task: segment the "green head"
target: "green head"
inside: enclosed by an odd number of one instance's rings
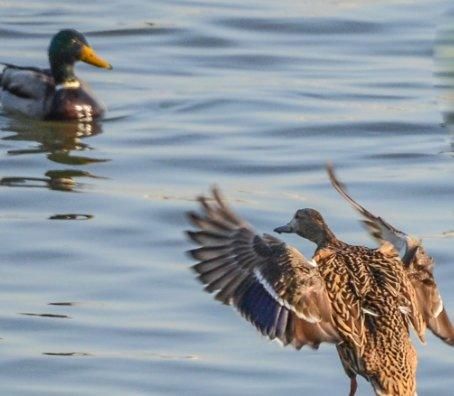
[[[79,32],[73,29],[65,29],[57,33],[52,39],[49,47],[48,54],[52,72],[57,84],[75,79],[73,68],[75,62],[80,60],[95,66],[109,69],[113,68],[107,61],[97,55],[88,43],[84,36]]]

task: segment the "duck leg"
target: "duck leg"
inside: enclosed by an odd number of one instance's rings
[[[351,382],[350,383],[350,391],[349,396],[354,396],[356,392],[358,384],[357,386],[356,374],[355,376],[350,377]]]
[[[354,396],[356,393],[358,387],[356,377],[356,372],[353,368],[353,364],[356,359],[352,352],[345,343],[342,342],[338,344],[337,343],[336,347],[343,367],[347,375],[350,379],[350,391],[349,396]]]

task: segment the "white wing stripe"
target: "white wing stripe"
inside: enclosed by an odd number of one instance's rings
[[[295,313],[298,317],[307,321],[311,323],[316,323],[320,322],[320,319],[313,316],[308,316],[296,310],[294,306],[288,303],[288,301],[283,300],[281,296],[278,295],[272,286],[264,277],[258,268],[254,268],[253,272],[256,278],[259,282],[272,297],[281,305]]]

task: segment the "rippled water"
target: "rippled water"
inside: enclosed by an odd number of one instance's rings
[[[266,341],[236,314],[213,301],[194,280],[184,251],[189,247],[181,231],[187,227],[183,212],[196,206],[193,198],[214,183],[220,184],[238,211],[261,231],[268,231],[288,220],[297,207],[314,207],[323,212],[333,229],[346,241],[373,245],[359,225],[355,215],[330,187],[323,166],[331,159],[356,198],[396,226],[421,237],[437,262],[436,274],[449,312],[454,315],[453,219],[454,173],[453,119],[454,15],[447,0],[370,1],[326,0],[317,2],[301,1],[159,1],[63,2],[47,1],[0,2],[0,61],[46,66],[46,50],[50,36],[64,26],[84,31],[93,47],[115,66],[111,73],[79,64],[77,73],[87,80],[109,108],[106,120],[92,127],[33,122],[0,114],[0,230],[1,240],[0,323],[0,388],[3,395],[206,395],[347,394],[348,382],[332,346],[297,352]],[[454,387],[452,350],[430,335],[427,346],[417,346],[421,359],[418,375],[419,395],[450,395]],[[309,243],[288,236],[308,256],[314,249]],[[360,382],[359,395],[372,395],[369,384]]]

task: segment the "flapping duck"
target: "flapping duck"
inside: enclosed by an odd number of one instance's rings
[[[354,395],[357,389],[356,376],[361,375],[369,381],[377,395],[416,396],[416,376],[417,356],[409,336],[410,327],[414,328],[420,339],[424,340],[425,327],[429,325],[425,311],[419,302],[419,292],[394,246],[385,242],[377,249],[350,245],[338,239],[328,226],[319,212],[309,208],[298,210],[289,223],[274,230],[279,233],[294,233],[315,243],[317,247],[312,258],[308,259],[295,248],[268,234],[260,235],[247,223],[230,209],[218,188],[213,188],[211,197],[200,196],[201,212],[188,212],[188,218],[196,229],[188,232],[188,237],[200,246],[188,252],[198,263],[193,266],[207,292],[214,293],[216,299],[235,308],[264,335],[299,349],[305,345],[316,348],[323,342],[334,344],[350,381],[350,396]],[[408,260],[415,260],[417,251],[413,249],[407,255]]]

